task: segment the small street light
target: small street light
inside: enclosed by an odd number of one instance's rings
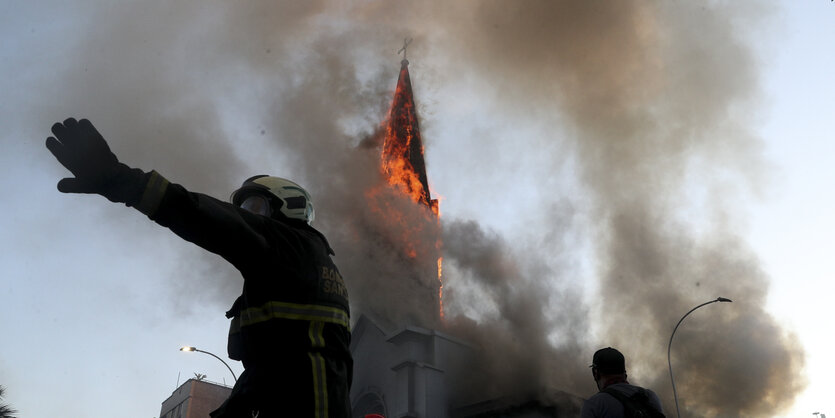
[[[235,374],[231,368],[224,360],[212,353],[202,350],[196,348],[192,346],[183,346],[178,350],[186,352],[197,352],[204,353],[210,355],[214,357],[223,363],[229,370],[233,377],[236,382],[237,380]]]
[[[668,363],[672,386],[673,387],[674,397],[676,407],[677,417],[679,418],[681,417],[678,403],[676,389],[674,381],[670,355],[673,338],[677,329],[684,319],[691,313],[697,309],[701,307],[712,303],[719,302],[732,302],[732,300],[722,297],[718,297],[717,299],[706,302],[699,305],[695,307],[686,313],[678,322],[673,331],[668,344]]]

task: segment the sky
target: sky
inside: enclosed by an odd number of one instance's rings
[[[362,313],[437,327],[490,348],[481,351],[483,393],[500,395],[516,388],[552,387],[586,397],[595,391],[586,367],[594,350],[611,344],[625,352],[631,381],[658,391],[669,415],[674,409],[666,358],[667,343],[675,323],[692,307],[720,296],[735,300],[730,304],[711,304],[691,314],[677,331],[672,349],[680,405],[689,416],[808,416],[814,412],[835,413],[827,379],[835,370],[828,312],[835,266],[830,255],[835,176],[830,166],[835,59],[830,52],[835,4],[824,0],[784,2],[745,1],[517,2],[311,2],[127,1],[28,2],[4,0],[0,2],[0,127],[3,198],[0,202],[0,384],[6,388],[5,399],[25,417],[153,417],[177,385],[200,372],[216,383],[233,383],[228,369],[211,356],[177,351],[188,344],[224,357],[228,323],[223,315],[240,290],[240,276],[220,258],[184,242],[139,213],[98,196],[62,195],[54,185],[67,173],[43,146],[51,125],[68,117],[90,118],[125,164],[158,172],[185,187],[224,199],[248,176],[267,172],[296,180],[310,189],[318,208],[316,226],[329,237],[351,294],[353,319]],[[390,191],[368,195],[380,183],[378,134],[401,68],[398,50],[406,37],[415,39],[407,50],[432,194],[441,201],[446,323],[436,324],[413,296],[427,270],[397,256],[400,227],[381,215],[380,206],[419,220],[422,211]],[[433,248],[432,234],[419,233],[412,238]]]

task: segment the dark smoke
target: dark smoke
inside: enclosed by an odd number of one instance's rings
[[[602,298],[597,313],[604,325],[604,344],[622,347],[638,371],[660,391],[671,408],[671,394],[666,389],[663,348],[672,325],[689,307],[721,295],[738,300],[733,306],[711,306],[716,312],[710,328],[694,326],[676,344],[675,362],[683,380],[679,385],[689,415],[766,416],[789,406],[803,382],[799,375],[804,352],[764,309],[768,284],[757,263],[734,233],[733,192],[756,189],[761,163],[757,142],[749,128],[745,110],[757,89],[754,56],[735,26],[744,19],[764,13],[759,4],[749,3],[723,7],[652,2],[564,2],[497,4],[478,9],[464,27],[471,34],[458,37],[471,42],[477,32],[482,42],[462,50],[465,60],[499,80],[513,80],[506,92],[520,97],[507,103],[516,106],[523,99],[560,108],[575,128],[581,177],[592,197],[599,235],[596,240]],[[697,234],[689,224],[693,217],[703,216],[711,227],[707,233]]]
[[[748,114],[758,89],[754,55],[742,29],[760,25],[767,12],[759,2],[714,3],[497,0],[477,2],[364,2],[350,5],[330,1],[148,2],[86,10],[89,22],[79,44],[66,44],[56,58],[60,80],[45,86],[52,101],[36,113],[39,127],[70,115],[90,117],[109,138],[118,155],[129,164],[158,171],[189,188],[224,198],[249,174],[268,173],[290,177],[309,187],[318,202],[319,227],[329,235],[351,292],[355,313],[373,310],[383,318],[431,323],[418,308],[402,301],[422,286],[423,267],[407,267],[398,248],[389,248],[397,232],[380,227],[366,204],[366,192],[380,184],[378,150],[358,145],[375,135],[387,108],[400,64],[394,53],[404,35],[415,38],[409,57],[425,57],[426,77],[413,65],[412,74],[418,103],[433,100],[420,94],[470,79],[509,120],[555,126],[551,138],[504,138],[498,144],[512,154],[528,146],[531,152],[553,152],[554,167],[572,158],[592,222],[584,226],[593,246],[594,268],[600,290],[590,308],[580,302],[579,273],[572,263],[551,263],[554,248],[576,255],[560,227],[579,228],[572,209],[557,214],[522,238],[501,236],[471,221],[442,218],[444,249],[451,271],[447,287],[450,329],[480,344],[490,393],[500,394],[519,381],[524,392],[551,385],[585,396],[594,390],[585,366],[595,348],[612,344],[626,353],[631,374],[660,393],[669,413],[673,406],[664,353],[673,324],[692,306],[720,295],[734,299],[734,304],[710,305],[692,316],[676,336],[674,360],[683,407],[689,416],[763,416],[787,409],[802,386],[803,351],[764,309],[769,281],[734,229],[745,217],[733,209],[739,196],[757,188],[763,165]],[[231,301],[240,283],[228,270],[218,273],[219,258],[206,256],[184,265],[180,286],[200,289],[216,283],[220,290],[207,296],[223,305]],[[423,216],[409,202],[387,194],[382,199],[410,216]],[[424,113],[424,133],[443,115]],[[559,204],[562,193],[553,191],[545,205]],[[435,245],[430,228],[422,245]],[[543,231],[557,243],[538,242]],[[450,201],[458,191],[439,190]],[[431,181],[433,160],[426,160]],[[423,135],[429,149],[433,138]]]
[[[511,245],[501,237],[486,231],[473,221],[452,221],[445,224],[444,236],[445,254],[455,268],[456,279],[450,279],[450,287],[445,303],[463,314],[474,313],[480,320],[473,320],[464,315],[454,316],[448,322],[449,329],[477,346],[477,365],[470,370],[467,381],[462,382],[458,396],[469,401],[508,396],[537,396],[543,390],[558,388],[574,388],[583,385],[579,378],[587,378],[587,372],[581,364],[585,363],[584,347],[588,313],[578,294],[570,290],[556,288],[554,283],[566,279],[546,263],[542,253],[527,254],[517,246]],[[552,334],[558,335],[560,340],[556,344],[547,337]]]

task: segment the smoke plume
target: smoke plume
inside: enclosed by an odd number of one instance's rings
[[[768,13],[759,2],[707,3],[627,1],[335,2],[323,1],[144,2],[92,10],[81,42],[67,46],[59,83],[43,87],[61,92],[35,122],[47,127],[57,113],[90,118],[102,130],[123,162],[159,172],[186,187],[223,198],[250,174],[268,173],[292,178],[309,188],[317,202],[318,226],[330,239],[351,294],[354,317],[363,311],[397,322],[434,323],[411,296],[427,284],[423,260],[403,260],[397,238],[404,231],[385,228],[368,205],[368,191],[380,186],[379,149],[373,146],[396,80],[399,58],[394,54],[404,36],[415,38],[408,57],[423,62],[424,73],[412,67],[418,103],[432,103],[432,93],[466,82],[479,86],[487,108],[511,124],[534,124],[547,134],[533,138],[499,138],[483,134],[484,144],[502,148],[512,156],[540,152],[552,160],[545,177],[564,175],[558,167],[571,160],[578,192],[540,190],[543,206],[563,208],[525,223],[531,231],[507,238],[472,220],[441,218],[445,260],[451,269],[446,282],[449,330],[479,344],[489,395],[552,386],[587,397],[594,389],[586,367],[595,348],[612,345],[624,351],[631,376],[659,393],[669,413],[673,406],[664,353],[673,324],[691,307],[721,295],[735,301],[701,309],[677,334],[672,357],[683,410],[694,416],[764,416],[786,409],[802,387],[803,351],[764,309],[769,281],[735,229],[745,217],[733,208],[760,185],[763,167],[749,113],[758,88],[754,54],[741,28],[757,27]],[[182,286],[196,289],[217,282],[219,304],[231,302],[240,282],[227,271],[203,267],[200,275],[183,275]],[[571,259],[585,253],[574,246],[578,229],[586,235],[595,283],[591,306],[583,304],[584,274]],[[425,216],[407,199],[385,191],[374,198],[389,210],[417,220]],[[438,229],[429,225],[412,234],[418,245],[433,246]],[[421,123],[426,132],[439,125],[444,115],[432,111]],[[218,258],[200,256],[193,264],[222,264]],[[458,158],[478,158],[481,151],[474,148]],[[513,174],[516,161],[495,169]],[[459,190],[439,190],[449,202]],[[490,193],[516,186],[509,180]],[[429,261],[429,279],[434,279],[434,259]],[[427,159],[431,182],[433,160]],[[432,135],[423,134],[429,149]]]

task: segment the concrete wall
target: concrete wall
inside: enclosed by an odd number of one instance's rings
[[[170,397],[163,402],[161,407],[160,418],[204,418],[208,417],[210,412],[219,407],[228,397],[231,392],[230,387],[206,381],[199,381],[195,379],[189,379],[174,391]]]

